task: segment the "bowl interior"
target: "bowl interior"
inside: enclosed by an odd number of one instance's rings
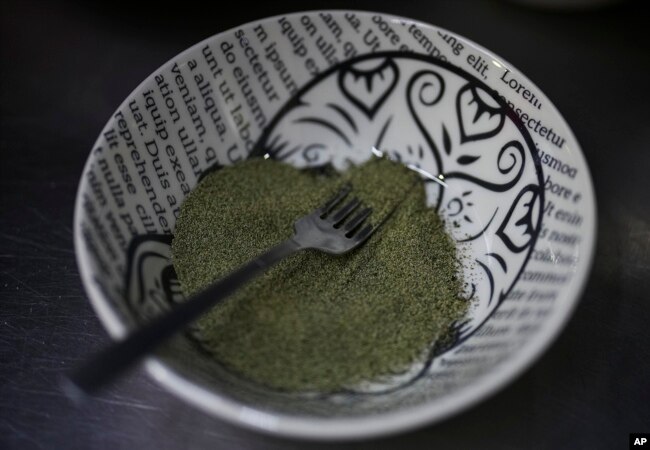
[[[75,243],[81,274],[93,306],[115,338],[184,298],[170,260],[170,244],[182,200],[206,173],[251,157],[275,158],[298,167],[314,167],[329,163],[342,170],[380,151],[420,172],[430,205],[442,215],[462,254],[471,313],[456,325],[455,340],[443,349],[432,345],[427,357],[403,373],[326,395],[318,393],[290,394],[274,392],[241,379],[227,371],[183,335],[171,340],[148,362],[151,373],[166,386],[197,406],[238,423],[282,434],[328,437],[358,436],[384,433],[438,419],[465,408],[504,384],[534,360],[558,332],[577,301],[591,263],[595,229],[595,203],[587,166],[571,130],[544,94],[512,66],[469,41],[440,28],[382,14],[343,11],[320,11],[270,18],[211,37],[174,58],[151,75],[125,100],[108,122],[89,157],[78,191],[75,224]]]

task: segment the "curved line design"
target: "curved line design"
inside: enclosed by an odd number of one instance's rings
[[[299,144],[281,155],[274,154],[280,161],[284,161],[297,152],[302,148]]]
[[[464,208],[463,203],[461,199],[457,197],[450,199],[446,206],[447,212],[449,217],[454,217],[458,215],[462,212]],[[452,209],[452,205],[458,205],[457,207],[457,211],[451,213]]]
[[[489,182],[462,172],[453,172],[445,174],[445,178],[450,179],[450,178],[463,179],[495,192],[504,192],[515,186],[522,176],[525,165],[525,151],[521,143],[515,140],[513,140],[505,144],[500,151],[497,160],[497,167],[500,173],[505,174],[509,173],[514,168],[518,161],[511,152],[507,154],[513,159],[513,163],[505,169],[501,167],[501,161],[507,150],[514,147],[518,151],[521,158],[521,163],[518,172],[513,179],[508,182],[503,184],[493,183]]]
[[[488,278],[490,285],[490,295],[488,303],[488,307],[492,302],[494,294],[494,278],[491,271],[488,266],[483,263],[477,259],[474,261],[477,262],[484,270],[488,277]]]
[[[380,149],[381,145],[382,142],[386,132],[393,118],[392,114],[391,116],[389,116],[385,123],[382,127],[378,136],[375,144],[375,148]]]
[[[436,99],[437,100],[426,107],[437,103],[441,99],[444,94],[445,88],[444,82],[438,73],[428,70],[421,70],[413,75],[409,81],[406,89],[407,93],[406,98],[409,110],[418,128],[422,134],[430,149],[436,163],[439,172],[444,174],[442,159],[437,146],[431,137],[416,111],[413,102],[414,86],[418,79],[424,76],[431,75],[438,78],[441,85],[440,92]],[[417,97],[420,98],[419,92]]]
[[[328,148],[323,144],[317,143],[315,143],[306,147],[303,151],[303,156],[307,161],[312,162],[316,160],[316,158],[314,157],[309,156],[312,152],[312,150],[324,149]]]
[[[334,124],[324,119],[316,117],[303,117],[305,118],[296,119],[293,123],[306,123],[320,126],[330,130],[337,135],[350,147],[352,146],[350,139],[346,136],[344,132]]]
[[[153,250],[146,250],[141,253],[137,253],[140,247],[148,243],[152,243],[169,248],[173,239],[173,235],[159,234],[154,235],[138,235],[132,238],[129,244],[126,257],[127,267],[124,274],[125,279],[123,295],[125,300],[125,304],[135,319],[146,319],[142,313],[142,306],[148,295],[144,290],[144,272],[143,261],[147,258],[152,256],[161,258],[169,261],[169,264],[163,268],[160,277],[163,282],[162,288],[167,298],[166,299],[170,306],[173,302],[170,289],[165,285],[165,281],[171,282],[176,276],[171,260],[164,254],[159,251]],[[130,293],[134,279],[137,280],[138,288],[137,298],[132,298]]]
[[[497,212],[498,212],[499,208],[496,208],[492,216],[488,222],[483,229],[482,229],[476,234],[457,241],[457,242],[462,243],[471,241],[481,236],[489,227],[496,216]]]
[[[339,113],[347,123],[348,123],[355,133],[358,133],[358,129],[356,123],[351,115],[340,106],[336,104],[332,103],[328,103],[327,106],[332,109]]]
[[[496,253],[486,253],[486,256],[489,256],[497,260],[504,272],[507,272],[507,265],[505,259],[500,255]]]

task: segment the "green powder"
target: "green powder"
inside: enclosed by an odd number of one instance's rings
[[[462,284],[455,246],[435,211],[426,206],[424,188],[413,171],[389,160],[376,158],[341,174],[325,175],[298,169],[273,160],[252,159],[208,175],[191,193],[182,206],[172,247],[174,264],[185,294],[191,295],[293,234],[293,222],[322,204],[345,183],[351,183],[355,195],[375,210],[369,219],[374,225],[387,218],[385,223],[362,247],[342,256],[332,256],[313,250],[304,251],[285,260],[214,308],[194,325],[193,334],[222,365],[250,380],[274,389],[290,391],[330,391],[403,371],[422,358],[435,342],[446,337],[451,325],[466,313],[469,302],[462,297]]]

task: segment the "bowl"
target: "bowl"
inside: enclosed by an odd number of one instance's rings
[[[129,95],[108,121],[91,152],[83,172],[76,200],[74,235],[79,270],[90,301],[112,338],[119,339],[148,319],[184,299],[170,259],[170,243],[183,199],[206,173],[251,157],[271,157],[302,168],[331,164],[339,170],[364,161],[377,150],[422,173],[429,205],[440,213],[464,257],[463,268],[472,302],[468,316],[456,326],[456,340],[444,348],[432,347],[428,357],[399,375],[332,394],[291,394],[274,391],[245,381],[224,369],[181,334],[146,360],[147,371],[164,387],[195,406],[230,422],[273,434],[316,439],[362,438],[397,432],[444,419],[467,408],[505,386],[544,352],[569,318],[583,290],[593,257],[596,222],[595,199],[588,168],[574,135],[548,98],[511,64],[478,45],[447,30],[408,19],[379,13],[352,11],[315,11],[268,18],[215,35],[193,46],[159,68]]]

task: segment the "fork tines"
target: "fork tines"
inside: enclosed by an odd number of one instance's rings
[[[361,201],[355,197],[336,211],[337,206],[345,199],[352,190],[351,185],[345,185],[341,190],[320,209],[320,218],[327,220],[336,228],[340,228],[344,223],[361,204]],[[344,231],[346,237],[351,238],[369,216],[372,212],[372,208],[364,208],[345,223]],[[360,239],[365,239],[372,231],[373,226],[369,224],[354,237]]]

